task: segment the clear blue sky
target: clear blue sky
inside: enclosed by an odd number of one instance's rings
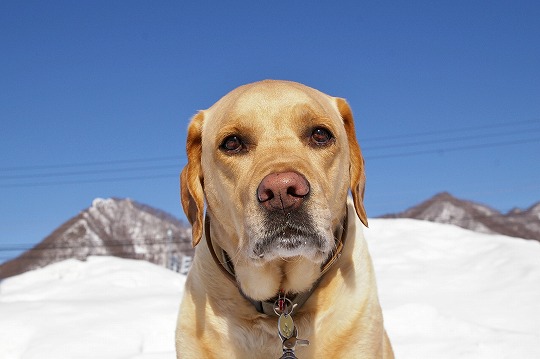
[[[95,197],[129,197],[182,218],[177,177],[185,162],[184,141],[188,120],[197,110],[207,108],[226,92],[241,84],[269,78],[299,81],[330,94],[347,98],[356,117],[357,133],[367,161],[366,205],[369,216],[400,211],[441,191],[449,191],[458,197],[479,201],[500,210],[529,206],[540,199],[540,6],[539,1],[351,1],[347,2],[251,1],[1,1],[0,12],[0,246],[36,243],[65,221],[90,205]],[[0,261],[14,253],[0,252]]]

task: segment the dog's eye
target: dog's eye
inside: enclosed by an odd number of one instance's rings
[[[239,136],[233,135],[225,138],[220,146],[221,149],[228,153],[237,153],[241,151],[244,149],[244,145],[242,141]]]
[[[323,146],[327,145],[333,140],[333,136],[331,132],[330,131],[326,129],[321,127],[316,127],[313,131],[311,135],[310,140],[314,145],[319,146]]]

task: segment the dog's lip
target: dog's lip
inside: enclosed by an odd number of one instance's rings
[[[248,237],[250,245],[250,258],[257,260],[270,260],[277,257],[288,258],[297,256],[301,256],[315,260],[322,256],[331,250],[331,241],[330,235],[320,223],[315,221],[311,212],[304,206],[296,210],[288,213],[279,212],[265,212],[261,222],[255,226]]]
[[[323,252],[324,243],[322,237],[318,235],[287,226],[287,227],[272,234],[268,234],[258,240],[255,244],[252,251],[254,258],[263,258],[268,255],[279,253],[282,255],[289,253],[293,255],[299,254],[301,251],[310,252]]]

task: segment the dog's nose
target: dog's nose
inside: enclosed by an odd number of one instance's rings
[[[302,203],[304,199],[310,192],[310,187],[308,182],[300,173],[292,172],[273,173],[266,176],[259,185],[257,191],[257,196],[259,201],[266,209],[271,211],[280,210],[285,210],[290,211],[298,208]]]

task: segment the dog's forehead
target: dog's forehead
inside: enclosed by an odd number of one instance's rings
[[[337,113],[337,108],[335,104],[334,98],[319,91],[299,83],[283,81],[267,80],[242,86],[230,92],[222,98],[206,111],[207,116],[212,119],[215,124],[222,123],[229,120],[260,115],[270,118],[288,111],[304,107],[321,115],[330,116]]]

